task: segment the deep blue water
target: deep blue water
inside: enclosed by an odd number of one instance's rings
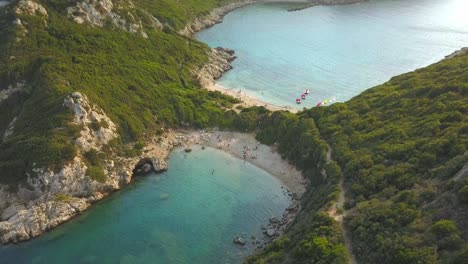
[[[282,192],[281,183],[271,175],[252,165],[216,149],[200,150],[198,146],[192,153],[186,154],[180,149],[173,152],[169,159],[170,170],[162,174],[154,174],[139,178],[134,183],[95,206],[84,214],[35,240],[17,245],[0,246],[0,263],[143,263],[159,263],[163,264],[182,263],[199,264],[212,263],[238,263],[253,250],[252,246],[240,247],[232,243],[233,237],[244,232],[247,239],[252,235],[261,237],[261,224],[266,225],[271,216],[280,216],[289,203],[288,199]]]
[[[223,86],[236,90],[241,89],[251,95],[277,105],[295,105],[294,100],[306,89],[311,89],[311,94],[301,106],[315,106],[318,102],[334,98],[340,101],[345,101],[365,90],[386,81],[393,76],[425,66],[435,62],[463,46],[468,46],[468,0],[377,0],[369,2],[342,6],[318,6],[297,12],[285,12],[292,4],[260,4],[239,9],[227,15],[222,23],[197,34],[197,38],[213,47],[220,46],[235,49],[238,59],[233,63],[234,69],[224,75],[219,81]]]

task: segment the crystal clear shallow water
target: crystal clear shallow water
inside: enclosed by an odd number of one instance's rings
[[[139,178],[123,190],[114,194],[77,218],[35,240],[17,245],[0,246],[0,263],[192,263],[240,263],[245,256],[252,252],[252,248],[235,246],[232,242],[234,236],[243,232],[260,237],[261,233],[260,226],[268,222],[268,218],[275,215],[279,217],[290,202],[282,192],[280,182],[264,171],[252,165],[218,150],[208,148],[204,150],[196,150],[186,155],[183,150],[176,150],[171,154],[169,162],[170,170],[162,174],[154,174]]]
[[[220,84],[230,89],[239,90],[273,104],[295,106],[295,100],[307,87],[312,92],[300,107],[315,106],[318,102],[334,98],[340,101],[346,101],[364,90],[384,82],[393,76],[431,64],[463,46],[468,46],[468,0],[379,0],[354,5],[336,6],[318,6],[297,12],[285,12],[292,4],[261,4],[250,6],[234,11],[225,17],[224,22],[197,34],[197,38],[213,47],[221,46],[236,50],[238,59],[233,62],[234,69],[228,72],[219,80]]]

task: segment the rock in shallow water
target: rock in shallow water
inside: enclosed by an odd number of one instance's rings
[[[271,228],[266,231],[266,235],[269,237],[273,237],[277,234],[275,229]]]
[[[242,245],[242,246],[246,244],[246,242],[244,238],[237,236],[239,237],[235,237],[233,241],[234,243],[235,244]]]
[[[160,195],[160,199],[162,200],[166,200],[171,196],[167,193],[163,193],[161,194]]]
[[[152,158],[151,160],[153,167],[154,171],[157,172],[167,171],[168,167],[168,164],[162,159],[156,158]]]
[[[270,221],[269,219],[270,223],[275,224],[275,223],[279,223],[281,221],[276,217],[272,217],[271,219],[270,217]]]

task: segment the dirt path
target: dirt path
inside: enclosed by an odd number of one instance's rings
[[[328,211],[329,216],[335,219],[340,225],[341,230],[344,238],[344,242],[349,258],[349,264],[357,264],[356,259],[352,251],[352,242],[348,233],[344,225],[344,221],[343,220],[347,212],[344,210],[345,194],[344,182],[343,177],[340,179],[339,186],[340,194],[335,204],[331,206],[331,207]],[[327,144],[328,149],[326,157],[328,163],[332,161],[332,148]]]
[[[454,181],[458,181],[466,177],[468,177],[468,163],[467,163],[454,175],[453,179]],[[468,155],[468,151],[464,153],[464,156],[466,156]]]

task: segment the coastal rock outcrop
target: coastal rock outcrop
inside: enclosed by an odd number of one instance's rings
[[[143,175],[152,172],[162,172],[167,170],[168,169],[168,165],[167,164],[164,160],[157,157],[145,157],[138,161],[133,172],[134,174],[139,175]]]
[[[65,98],[63,106],[71,110],[74,114],[73,122],[81,128],[79,136],[75,141],[78,151],[77,157],[57,171],[49,168],[36,167],[28,176],[26,181],[20,184],[15,189],[0,185],[0,239],[1,243],[16,242],[29,239],[66,221],[87,208],[94,202],[101,199],[110,192],[120,189],[130,182],[133,174],[132,169],[138,161],[138,157],[130,158],[120,157],[113,153],[107,153],[109,158],[103,161],[102,171],[106,176],[104,181],[98,181],[90,177],[87,164],[82,156],[89,150],[101,151],[102,147],[108,144],[110,140],[118,137],[116,126],[103,110],[90,102],[86,96],[78,92],[74,92]],[[164,168],[164,162],[156,162],[157,166]]]
[[[461,48],[462,49],[456,51],[449,55],[445,56],[445,59],[449,59],[459,56],[466,54],[468,54],[468,47],[465,47]]]
[[[152,165],[155,172],[160,172],[167,171],[168,169],[168,165],[165,160],[159,158],[153,157],[151,160]]]
[[[209,54],[209,59],[207,63],[199,70],[198,75],[198,79],[201,85],[205,87],[213,84],[215,80],[219,78],[226,72],[232,69],[231,63],[236,57],[233,50],[226,49],[218,47],[219,48],[212,49]]]
[[[106,144],[111,140],[117,137],[116,126],[109,117],[106,116],[102,110],[90,103],[87,97],[78,92],[75,92],[65,98],[63,105],[73,111],[75,115],[74,122],[82,127],[79,138],[75,140],[77,145],[84,152],[88,151],[91,149],[97,149]]]
[[[56,226],[68,220],[78,213],[83,211],[91,205],[84,200],[85,199],[73,198],[68,201],[50,201],[43,203],[39,203],[31,206],[29,210],[19,210],[15,215],[9,215],[8,221],[0,222],[0,239],[2,243],[14,242],[14,243],[32,238],[38,236],[43,232]]]
[[[234,238],[233,243],[236,244],[243,246],[246,244],[246,240],[242,237],[238,236]]]
[[[257,0],[245,0],[231,3],[227,5],[217,8],[211,11],[210,14],[204,17],[197,18],[193,21],[186,25],[184,29],[180,30],[179,33],[180,34],[187,37],[191,37],[195,33],[201,30],[214,25],[220,23],[225,15],[230,12],[234,10],[245,6],[251,4],[258,2]]]

